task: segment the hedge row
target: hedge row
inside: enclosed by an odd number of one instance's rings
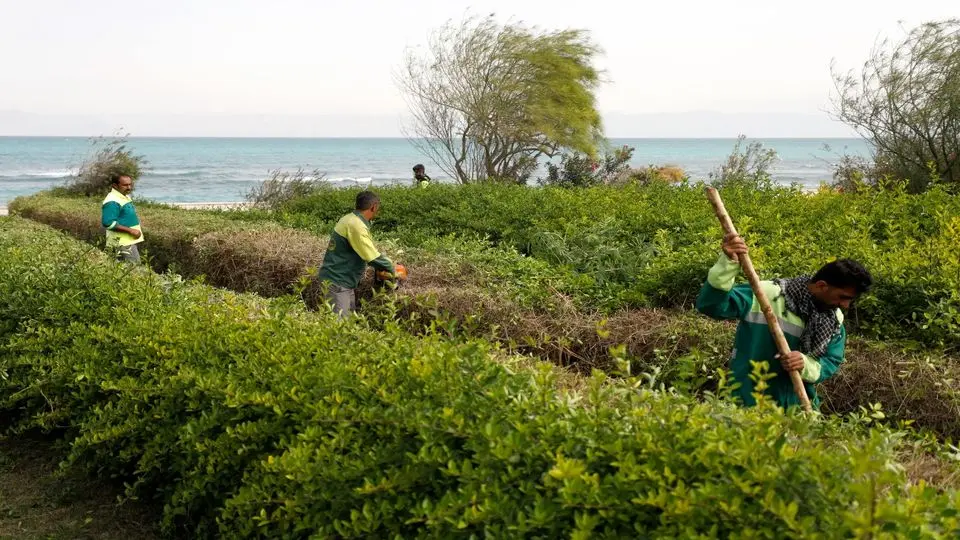
[[[15,427],[64,428],[72,444],[70,463],[129,480],[131,493],[164,501],[164,525],[170,535],[264,538],[347,537],[717,537],[820,538],[887,536],[946,538],[960,533],[960,494],[907,483],[892,454],[898,436],[885,431],[785,415],[769,402],[749,410],[645,390],[598,376],[577,389],[560,389],[552,368],[510,369],[495,361],[485,341],[455,342],[434,334],[417,337],[390,326],[377,333],[322,313],[306,313],[294,303],[236,294],[129,268],[109,260],[101,252],[46,228],[16,219],[2,219],[0,233],[0,410]]]
[[[389,255],[407,264],[412,277],[394,295],[404,316],[415,319],[409,328],[414,330],[445,314],[459,323],[521,351],[534,353],[560,364],[588,372],[592,367],[609,365],[609,347],[624,343],[634,357],[652,357],[654,349],[679,345],[676,352],[688,353],[687,340],[704,334],[707,327],[723,328],[698,317],[688,317],[686,332],[666,312],[638,311],[605,314],[581,309],[561,288],[564,278],[549,265],[506,248],[492,248],[484,240],[452,237],[426,239],[414,249],[380,237],[378,243]],[[281,227],[268,221],[230,220],[231,213],[199,212],[147,205],[137,208],[146,232],[145,252],[151,267],[158,272],[173,270],[188,278],[202,277],[208,284],[270,297],[299,293],[311,308],[317,305],[319,291],[309,274],[321,264],[328,241],[329,230],[306,231]],[[97,201],[39,195],[14,200],[10,211],[67,232],[94,245],[103,245]],[[371,281],[365,278],[360,287],[367,314],[378,304],[371,297]],[[603,324],[605,338],[597,334]]]
[[[400,187],[377,188],[384,205],[377,224],[380,230],[397,232],[401,241],[411,246],[434,234],[479,234],[497,245],[509,246],[558,267],[558,275],[575,277],[568,287],[583,304],[606,308],[692,305],[706,271],[717,256],[722,232],[700,185],[603,187],[576,190],[492,185],[434,186],[424,191]],[[876,287],[854,310],[850,322],[869,335],[884,338],[913,338],[932,344],[960,347],[960,221],[960,198],[935,190],[919,195],[890,192],[854,194],[826,191],[810,194],[791,189],[732,186],[720,191],[737,227],[753,248],[752,257],[761,275],[767,278],[812,272],[832,258],[849,257],[862,261],[876,277]],[[249,219],[269,218],[294,227],[326,227],[352,204],[353,190],[330,189],[294,201],[277,213],[249,212]]]
[[[374,324],[397,320],[415,334],[427,328],[442,328],[446,333],[491,338],[513,351],[533,354],[585,374],[595,367],[613,369],[611,351],[629,358],[633,373],[647,373],[659,384],[696,395],[717,387],[717,370],[726,368],[734,327],[688,312],[642,309],[605,314],[578,307],[574,299],[558,290],[562,277],[545,262],[475,239],[434,237],[423,241],[418,248],[403,247],[388,241],[380,242],[410,266],[412,279],[391,298],[371,299],[366,281],[364,312]],[[204,275],[209,284],[272,297],[296,292],[299,280],[322,260],[327,233],[317,229],[320,236],[250,220],[244,222],[228,219],[230,215],[145,206],[139,208],[148,238],[147,246],[155,269],[176,268],[189,277]],[[853,338],[843,370],[823,386],[824,412],[846,414],[880,403],[891,421],[907,420],[944,438],[960,439],[960,361],[936,350],[909,351]],[[37,196],[15,200],[13,210],[94,243],[102,242],[95,201]],[[315,305],[317,288],[310,282],[301,293],[310,305]]]

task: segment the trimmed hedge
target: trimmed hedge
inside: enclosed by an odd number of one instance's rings
[[[18,219],[2,219],[0,233],[0,408],[17,427],[64,428],[72,444],[70,462],[131,480],[130,493],[164,500],[166,531],[175,535],[265,538],[342,537],[716,537],[820,538],[887,536],[946,539],[960,533],[960,495],[906,482],[892,455],[896,434],[785,414],[768,402],[748,411],[710,399],[706,404],[597,377],[572,390],[560,389],[550,366],[510,369],[495,361],[485,341],[455,342],[433,334],[417,338],[392,326],[377,332],[321,314],[304,313],[296,304],[235,294],[128,268],[65,236]]]
[[[273,297],[294,293],[301,279],[308,277],[310,268],[321,264],[326,245],[313,235],[267,222],[245,223],[227,219],[219,212],[191,212],[155,204],[144,204],[137,208],[146,239],[142,251],[150,266],[159,273],[173,271],[189,278],[201,278],[212,285]],[[96,246],[104,246],[104,234],[100,222],[100,208],[95,199],[55,197],[43,193],[28,197],[16,198],[10,205],[10,213],[48,224]]]
[[[502,247],[491,247],[484,240],[449,237],[424,238],[418,248],[401,247],[390,241],[378,238],[391,254],[402,254],[414,277],[391,297],[370,298],[369,281],[364,282],[364,312],[374,325],[396,320],[414,334],[436,327],[450,334],[486,337],[504,344],[511,351],[530,353],[585,374],[595,367],[613,368],[611,351],[629,358],[634,373],[647,372],[660,384],[695,395],[717,387],[717,370],[726,367],[734,326],[689,313],[660,310],[624,310],[608,315],[578,307],[574,299],[560,291],[566,277],[544,262]],[[274,297],[296,292],[309,267],[321,263],[328,233],[317,227],[314,231],[322,236],[252,220],[252,214],[242,214],[244,221],[227,219],[232,213],[199,212],[145,205],[138,210],[146,224],[147,244],[155,269],[177,268],[189,277],[204,276],[209,284]],[[843,415],[880,403],[891,421],[906,420],[941,437],[960,441],[960,363],[957,358],[934,350],[905,351],[897,345],[885,347],[853,337],[846,362],[835,378],[823,385],[824,411]],[[96,207],[90,200],[35,196],[14,201],[15,211],[95,243],[101,242]],[[316,305],[317,287],[311,282],[300,293],[311,307]]]
[[[509,246],[558,267],[557,275],[577,275],[569,287],[583,304],[604,308],[690,306],[718,253],[722,233],[700,185],[659,185],[570,189],[493,185],[460,186],[435,185],[424,191],[395,186],[376,189],[384,203],[377,227],[398,233],[398,239],[409,246],[436,234],[479,234],[498,245]],[[869,336],[885,338],[914,338],[929,344],[960,348],[960,197],[936,189],[920,195],[891,192],[841,193],[825,190],[812,194],[781,187],[730,186],[720,190],[727,209],[752,248],[752,260],[764,278],[812,272],[832,258],[849,257],[862,261],[876,278],[876,288],[851,312],[850,323]],[[353,204],[354,190],[329,189],[291,202],[277,213],[249,212],[250,219],[270,218],[288,226],[325,228]]]
[[[445,314],[459,323],[509,345],[512,350],[530,352],[588,373],[592,367],[609,367],[609,347],[625,343],[631,355],[650,358],[656,348],[679,345],[675,352],[688,352],[684,337],[701,335],[712,323],[701,318],[688,317],[689,331],[676,331],[681,325],[671,325],[669,313],[641,311],[625,312],[609,316],[580,309],[563,289],[566,277],[545,263],[507,248],[491,248],[484,240],[450,237],[427,239],[416,248],[399,245],[388,238],[377,240],[390,256],[401,257],[413,276],[394,295],[411,330],[417,331]],[[152,267],[160,273],[172,269],[189,278],[202,277],[208,284],[273,297],[298,293],[311,308],[317,306],[319,290],[310,278],[311,271],[321,264],[330,231],[316,230],[315,234],[262,221],[229,220],[230,213],[200,212],[145,205],[138,209],[146,233],[145,251]],[[103,245],[97,206],[93,200],[55,197],[43,194],[14,200],[11,212],[55,227],[95,245]],[[370,273],[360,286],[368,315],[380,304],[372,299]],[[604,338],[596,331],[606,318]]]

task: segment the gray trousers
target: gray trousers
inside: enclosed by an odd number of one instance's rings
[[[135,265],[140,265],[140,257],[137,243],[129,246],[121,246],[116,248],[116,261],[123,262]]]
[[[355,312],[356,310],[356,296],[355,289],[343,287],[334,283],[327,281],[328,288],[325,299],[332,305],[333,310],[341,319]]]

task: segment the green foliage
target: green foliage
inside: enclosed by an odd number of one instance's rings
[[[442,171],[460,183],[487,181],[524,183],[534,170],[540,157],[553,155],[564,148],[594,156],[602,127],[594,96],[600,75],[592,63],[599,50],[584,30],[543,31],[518,24],[501,25],[490,15],[484,18],[469,18],[459,24],[448,23],[433,34],[426,50],[409,50],[397,82],[408,101],[412,117],[411,142],[432,159]]]
[[[889,178],[871,161],[860,156],[842,155],[837,163],[833,164],[833,181],[831,186],[842,192],[853,193],[868,191],[877,187],[885,187]]]
[[[960,188],[960,18],[923,23],[910,30],[901,42],[893,43],[887,40],[873,50],[859,74],[833,72],[837,94],[834,99],[834,116],[852,127],[873,145],[875,164],[870,166],[880,172],[867,179],[895,178],[908,180],[910,192],[920,192],[936,185],[943,185],[953,190]]]
[[[745,135],[740,135],[731,153],[726,161],[709,174],[712,185],[717,188],[732,184],[737,184],[761,188],[769,188],[775,186],[769,171],[779,158],[774,149],[765,149],[760,141],[755,141],[748,143],[745,149],[741,149],[746,139]]]
[[[612,183],[629,171],[629,162],[635,149],[626,145],[611,152],[605,153],[602,162],[600,162],[578,153],[562,155],[559,166],[553,163],[547,163],[548,176],[539,182],[544,185],[555,185],[561,187],[587,187]]]
[[[506,350],[531,354],[585,374],[594,368],[617,372],[625,362],[630,373],[643,373],[662,387],[699,395],[716,387],[716,371],[727,364],[734,327],[686,311],[647,309],[614,309],[610,314],[596,311],[598,302],[622,308],[623,298],[614,294],[626,281],[654,291],[675,276],[655,269],[671,243],[664,232],[654,245],[611,245],[608,238],[616,235],[621,224],[607,217],[596,230],[580,233],[583,222],[573,222],[567,234],[539,231],[533,237],[534,257],[503,242],[493,245],[476,232],[443,235],[418,225],[391,225],[388,232],[376,231],[380,249],[405,263],[414,277],[393,295],[374,294],[367,280],[361,282],[362,310],[370,325],[399,324],[410,332],[439,331],[450,337],[477,336],[500,342]],[[243,213],[181,210],[154,205],[140,205],[141,220],[151,225],[146,251],[151,267],[161,272],[170,269],[220,287],[272,297],[294,294],[315,308],[320,290],[313,277],[322,259],[328,235],[339,214],[327,222],[302,213],[249,211]],[[960,437],[960,394],[953,389],[960,376],[960,364],[955,356],[927,347],[914,351],[912,346],[889,342],[892,336],[915,336],[918,329],[931,341],[954,346],[957,327],[950,314],[957,310],[953,293],[922,317],[895,324],[896,290],[879,301],[865,297],[873,315],[888,322],[870,328],[858,308],[847,327],[884,338],[886,347],[856,339],[849,342],[847,360],[839,374],[825,385],[825,410],[838,414],[882,403],[891,421],[909,421],[946,439]],[[102,239],[96,207],[85,200],[35,196],[14,200],[13,211],[61,229],[97,245]],[[680,256],[672,262],[673,271],[690,272],[691,296],[702,279],[703,268]],[[686,298],[661,297],[658,303],[686,305]],[[269,222],[270,218],[307,231],[285,228]],[[919,305],[928,300],[921,291],[913,301]],[[633,297],[630,302],[651,302],[648,297]],[[805,261],[797,243],[797,261]],[[754,258],[762,263],[763,255],[755,250]],[[680,215],[685,222],[692,222],[691,215]],[[582,190],[584,196],[603,192]],[[778,204],[793,205],[788,197]]]
[[[113,175],[125,175],[136,181],[140,176],[147,163],[143,156],[134,154],[133,150],[128,147],[127,139],[128,135],[115,136],[112,140],[106,141],[102,137],[92,140],[91,145],[93,152],[80,166],[77,175],[64,186],[57,189],[60,194],[76,196],[104,196],[110,191]]]
[[[308,176],[301,168],[292,173],[277,170],[270,172],[270,176],[259,185],[252,188],[246,196],[246,200],[255,208],[266,209],[275,209],[296,198],[314,194],[330,185],[322,180],[325,174],[316,169]]]
[[[376,227],[407,245],[416,245],[420,238],[444,234],[479,235],[494,245],[513,249],[557,267],[557,275],[570,275],[565,288],[583,305],[612,310],[626,307],[691,306],[719,250],[721,230],[699,184],[676,185],[654,184],[648,186],[600,187],[576,190],[503,186],[436,186],[428,192],[399,188],[381,188],[382,212]],[[955,246],[960,244],[960,200],[938,189],[918,196],[892,190],[844,193],[827,190],[807,194],[795,188],[764,187],[734,182],[721,189],[725,204],[751,247],[755,264],[765,279],[812,272],[833,258],[848,257],[862,261],[876,278],[876,288],[859,302],[848,318],[852,329],[885,338],[915,338],[932,345],[960,346],[958,327],[960,272]],[[331,222],[348,208],[354,194],[351,190],[336,190],[294,201],[271,218],[295,227]]]
[[[558,388],[556,371],[544,365],[531,369],[502,366],[484,341],[451,341],[433,334],[416,338],[389,325],[374,333],[358,322],[339,322],[332,317],[306,313],[291,303],[237,295],[116,264],[99,252],[42,227],[5,218],[0,226],[0,409],[14,428],[65,426],[72,449],[68,463],[129,481],[129,494],[163,501],[166,532],[177,537],[575,537],[879,537],[949,538],[960,532],[957,493],[907,483],[894,453],[901,436],[886,430],[786,415],[768,401],[749,411],[712,399],[705,403],[648,390],[638,380],[612,381],[598,375],[569,390]]]

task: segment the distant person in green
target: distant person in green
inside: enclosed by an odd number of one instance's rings
[[[846,334],[843,313],[853,301],[870,288],[873,282],[871,275],[860,263],[849,259],[836,260],[825,265],[812,275],[761,282],[762,289],[769,300],[791,350],[785,357],[780,357],[759,304],[749,284],[734,285],[739,269],[739,255],[749,252],[740,236],[729,234],[724,237],[720,258],[710,270],[696,302],[697,310],[715,319],[739,320],[731,360],[732,377],[740,385],[736,395],[747,406],[754,406],[751,360],[766,363],[773,377],[766,392],[784,409],[800,404],[787,372],[799,371],[811,404],[817,409],[820,402],[814,386],[832,377],[845,359]]]
[[[101,215],[101,222],[106,231],[106,249],[115,254],[117,260],[136,265],[140,263],[138,244],[144,241],[139,220],[133,203],[129,195],[133,188],[133,182],[130,176],[115,173],[111,178],[111,190],[102,202]]]
[[[431,179],[425,172],[425,168],[423,164],[418,164],[413,167],[415,185],[421,188],[427,187],[430,183]]]
[[[374,244],[370,231],[370,223],[380,211],[380,198],[372,191],[363,191],[356,196],[355,211],[342,217],[335,226],[318,277],[328,285],[327,297],[338,316],[342,318],[356,310],[356,289],[368,265],[396,276],[396,272],[393,262],[381,254]]]

